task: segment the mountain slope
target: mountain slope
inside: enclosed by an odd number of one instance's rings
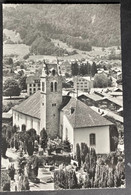
[[[15,30],[19,32],[22,38],[26,44],[31,45],[38,39],[40,43],[41,36],[45,41],[43,42],[50,42],[50,38],[56,38],[61,40],[65,42],[69,45],[71,45],[75,48],[85,50],[91,50],[90,45],[96,46],[100,46],[104,47],[107,46],[120,45],[120,8],[119,4],[59,4],[22,4],[24,5],[19,5],[15,8],[11,7],[12,8],[4,8],[3,23],[4,28]],[[50,44],[49,47],[53,47]]]

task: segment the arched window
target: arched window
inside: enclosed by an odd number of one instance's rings
[[[55,82],[55,92],[57,92],[57,82]]]
[[[45,89],[45,84],[46,83],[42,82],[42,90],[44,93]]]
[[[53,82],[51,82],[51,92],[53,92]]]
[[[96,139],[95,134],[90,134],[90,145],[96,145]]]

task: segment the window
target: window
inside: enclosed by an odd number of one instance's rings
[[[95,145],[96,143],[96,141],[95,134],[90,134],[90,145]]]
[[[32,91],[32,88],[30,88],[30,91]]]
[[[42,82],[42,90],[44,93],[45,89],[45,84],[46,83]]]
[[[22,126],[22,131],[26,131],[26,125],[24,123]]]
[[[57,82],[55,82],[55,92],[57,92]]]
[[[40,87],[40,83],[38,83],[38,87]]]
[[[34,86],[35,88],[35,83]]]
[[[30,84],[30,87],[32,87],[32,84]]]
[[[52,74],[54,77],[56,73],[54,69],[52,70]]]
[[[52,106],[56,106],[56,103],[55,103],[53,104],[52,105]]]
[[[53,92],[53,82],[51,82],[51,92]]]

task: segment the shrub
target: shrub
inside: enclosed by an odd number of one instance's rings
[[[55,189],[74,189],[78,188],[78,184],[76,175],[74,170],[72,169],[68,169],[68,168],[67,166],[66,170],[61,169],[54,172],[54,185]]]
[[[71,152],[71,145],[67,137],[65,141],[64,139],[63,146],[63,150],[66,152]]]

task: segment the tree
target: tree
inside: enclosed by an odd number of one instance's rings
[[[97,72],[97,67],[95,62],[94,61],[91,67],[91,73],[93,77],[94,77],[94,76]]]
[[[27,151],[29,156],[32,156],[34,151],[34,143],[32,139],[33,138],[29,138],[27,142]]]
[[[108,86],[108,77],[104,74],[96,74],[94,78],[94,87],[99,88],[109,87]]]
[[[45,128],[43,128],[40,133],[41,141],[41,147],[42,147],[44,152],[45,152],[45,148],[47,148],[47,146],[48,136],[46,131]]]
[[[23,70],[19,70],[21,71],[18,71],[19,76],[23,76],[24,75],[24,71]]]
[[[14,79],[9,79],[5,81],[3,88],[3,92],[5,96],[11,96],[9,97],[14,96],[19,96],[20,95],[20,91],[21,91],[19,87],[18,82]]]
[[[75,76],[79,75],[78,74],[78,63],[76,62],[74,63],[72,63],[71,66],[72,75]]]
[[[30,54],[26,54],[23,58],[25,60],[29,58]]]
[[[20,76],[19,83],[21,90],[26,90],[27,88],[26,79],[28,78],[26,76],[22,76],[21,78]]]
[[[81,166],[81,160],[80,151],[80,147],[78,143],[76,145],[76,160],[77,158],[79,169]]]

